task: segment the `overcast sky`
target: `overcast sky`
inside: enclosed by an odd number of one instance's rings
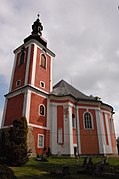
[[[44,28],[43,32],[43,36],[48,42],[48,46],[56,55],[54,62],[53,78],[54,84],[63,79],[87,95],[99,96],[103,102],[107,103],[114,107],[115,114],[114,117],[116,133],[119,137],[119,11],[118,9],[119,1],[115,0],[34,0],[0,0],[0,120],[1,120],[4,103],[4,94],[8,93],[10,79],[14,57],[13,50],[23,43],[23,41],[31,32],[31,26],[37,17],[37,13],[40,13],[40,19]]]

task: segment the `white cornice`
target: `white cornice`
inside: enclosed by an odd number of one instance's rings
[[[42,49],[41,50],[45,49],[47,53],[53,57],[55,57],[55,54],[50,50],[46,47],[45,47],[40,43],[36,40],[34,39],[32,39],[30,40],[24,44],[20,45],[19,47],[14,50],[14,53],[16,53],[20,51],[22,46],[25,46],[26,47],[30,45],[30,44],[34,44],[38,46],[38,48]]]
[[[28,126],[29,126],[42,129],[49,130],[47,127],[41,126],[34,124],[29,123]]]

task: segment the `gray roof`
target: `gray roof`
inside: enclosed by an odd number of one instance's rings
[[[88,96],[78,90],[68,83],[66,81],[62,80],[56,84],[53,88],[53,90],[51,94],[58,96],[65,96],[70,95],[76,99],[89,100],[94,100],[94,101],[96,100],[95,97],[91,96]]]

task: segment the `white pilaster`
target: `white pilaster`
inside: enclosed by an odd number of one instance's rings
[[[34,44],[34,48],[33,59],[33,65],[32,68],[33,66],[32,71],[31,86],[32,84],[34,87],[35,78],[36,68],[36,64],[37,50],[37,46],[38,45]]]
[[[69,138],[70,136],[69,143],[70,151],[70,155],[74,155],[73,141],[73,134],[72,121],[72,108],[73,107],[69,106]]]
[[[50,137],[51,135],[51,140],[50,143],[51,141],[50,146],[52,151],[50,151],[54,154],[57,154],[58,151],[57,146],[57,106],[52,104],[51,105],[51,114],[50,112],[51,116],[51,120],[50,118],[51,122],[51,130],[50,135],[51,133]]]
[[[9,92],[11,92],[12,88],[13,81],[14,73],[16,65],[17,58],[16,60],[17,56],[17,54],[15,54],[13,67],[11,77],[10,83]]]
[[[26,69],[25,78],[24,85],[27,85],[28,81],[29,69],[30,62],[31,50],[31,44],[28,49],[28,54],[27,58]]]
[[[26,90],[25,92],[24,99],[23,110],[22,115],[26,117],[28,123],[29,125],[29,120],[30,110],[31,96],[31,91],[30,90]]]
[[[107,131],[108,145],[106,148],[106,152],[108,153],[112,153],[112,148],[111,139],[109,125],[109,121],[108,114],[105,114],[106,127]]]
[[[47,120],[47,125],[46,125],[49,130],[50,128],[51,121],[50,116],[50,101],[48,97],[47,99],[47,118],[46,116]]]
[[[96,111],[96,119],[97,129],[98,141],[99,147],[98,145],[99,149],[99,153],[102,154],[104,154],[104,142],[102,136],[103,138],[102,134],[104,134],[103,129],[103,125],[102,127],[103,120],[102,122],[103,118],[101,120],[101,113],[99,109],[97,110]]]
[[[52,90],[53,85],[52,82],[52,76],[53,64],[53,58],[51,57],[50,70],[50,93]]]
[[[80,135],[80,126],[78,125],[80,125],[79,121],[80,121],[78,110],[78,108],[76,105],[76,133],[77,137],[76,135],[77,139],[77,148],[78,152],[77,150],[78,154],[81,154],[81,148]]]

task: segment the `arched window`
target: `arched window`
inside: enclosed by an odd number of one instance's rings
[[[18,65],[20,65],[24,64],[25,60],[25,47],[22,47],[20,54],[19,63]]]
[[[92,121],[92,117],[90,113],[89,112],[85,112],[87,113],[84,113],[84,128],[87,129],[92,129],[93,127]]]
[[[40,65],[44,68],[46,68],[46,56],[43,54],[41,54]]]
[[[45,107],[42,103],[39,107],[39,114],[43,116],[45,116]]]

